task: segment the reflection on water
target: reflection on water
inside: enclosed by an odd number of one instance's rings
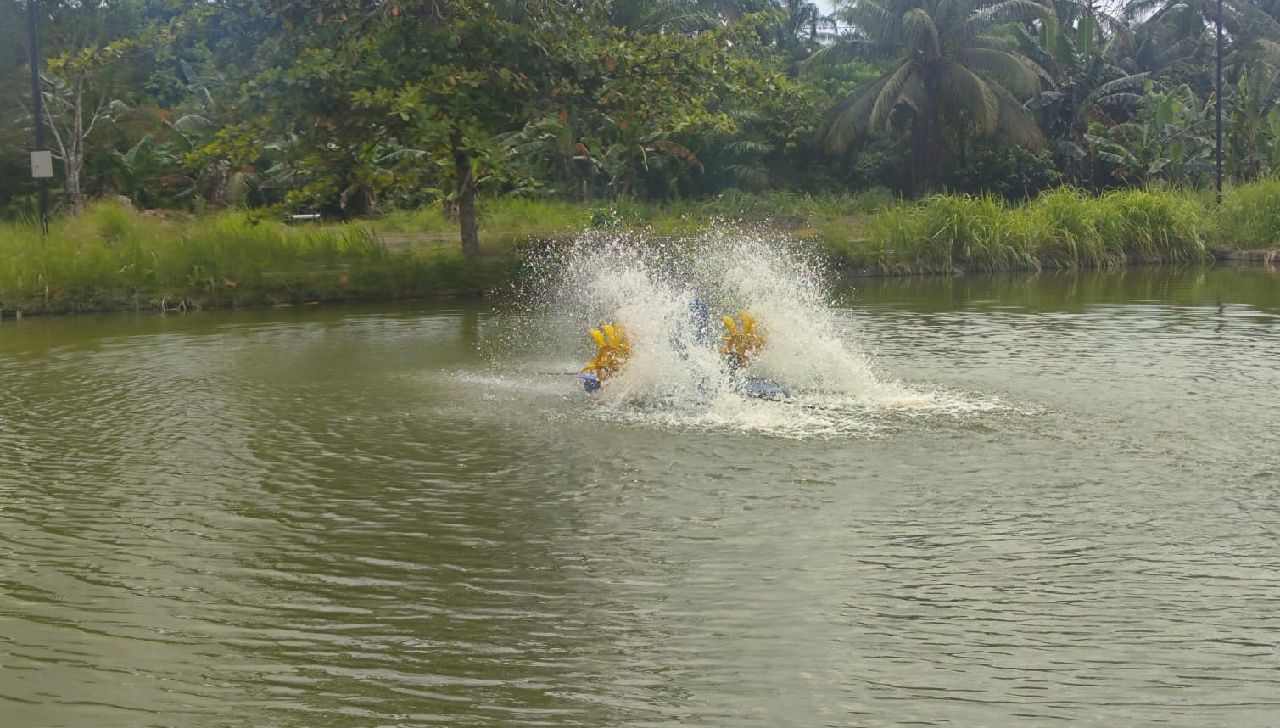
[[[1280,464],[1280,289],[1277,274],[1261,270],[1143,270],[1112,274],[861,281],[833,320],[884,379],[997,407],[911,416],[856,410],[868,428],[797,438],[655,417],[605,417],[565,374],[584,351],[505,345],[521,315],[475,304],[0,323],[0,723],[17,726],[202,725],[1022,725],[1074,719],[1100,725],[1267,726],[1280,714]]]
[[[849,304],[887,303],[917,311],[932,310],[943,311],[966,307],[1009,308],[1024,310],[1079,311],[1087,307],[1111,303],[1127,304],[1153,302],[1165,305],[1194,306],[1241,304],[1271,312],[1280,307],[1280,271],[1261,267],[1224,267],[1173,266],[1169,267],[1137,267],[1105,272],[1083,271],[1048,271],[1032,274],[979,274],[960,276],[940,276],[857,278],[846,291]]]

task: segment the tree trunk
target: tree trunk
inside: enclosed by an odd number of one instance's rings
[[[912,142],[915,172],[914,188],[917,195],[937,191],[941,185],[942,142],[940,126],[933,115],[932,109],[924,108],[915,116]]]
[[[76,215],[84,211],[85,199],[81,189],[80,170],[80,165],[78,161],[65,163],[65,174],[66,194],[71,214]]]
[[[84,163],[86,138],[92,131],[101,113],[95,114],[86,131],[83,117],[84,111],[84,78],[77,75],[70,85],[69,98],[64,100],[66,108],[71,117],[64,131],[56,122],[49,103],[43,104],[42,108],[47,126],[52,133],[57,150],[56,158],[63,162],[64,170],[64,181],[67,201],[72,214],[78,214],[84,209],[85,201],[81,186],[81,174]]]
[[[77,74],[72,85],[72,137],[70,141],[69,156],[65,159],[67,195],[72,214],[79,215],[84,209],[84,198],[81,187],[81,173],[85,159],[86,138],[92,130],[92,122],[86,132],[84,116],[85,112],[84,99],[86,80],[82,74]]]
[[[469,153],[463,146],[460,132],[453,131],[450,138],[458,181],[457,208],[460,227],[462,252],[468,257],[478,256],[479,252],[478,227],[475,200],[475,186],[472,161]]]

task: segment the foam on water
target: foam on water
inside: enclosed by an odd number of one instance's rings
[[[632,355],[620,373],[606,381],[597,395],[580,397],[582,411],[604,419],[660,426],[738,430],[792,437],[874,435],[929,415],[957,416],[1000,409],[999,401],[913,387],[877,373],[831,302],[823,265],[793,242],[760,232],[724,229],[691,240],[663,241],[616,233],[590,233],[533,260],[533,285],[526,301],[525,347],[541,349],[534,358],[563,360],[567,350],[585,362],[593,353],[586,332],[604,322],[622,323],[632,344]],[[719,316],[749,310],[764,331],[767,344],[744,371],[733,371],[715,349],[724,330]],[[790,389],[793,395],[784,401],[761,400],[741,393],[744,377],[765,377]],[[693,310],[696,301],[706,302],[712,313],[708,337],[699,333]],[[556,387],[570,387],[561,377]]]

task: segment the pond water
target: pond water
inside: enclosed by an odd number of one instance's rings
[[[1280,274],[1262,269],[1199,269],[857,281],[821,319],[832,349],[810,349],[820,366],[854,367],[878,396],[798,394],[792,401],[678,402],[583,394],[571,372],[590,356],[584,330],[551,331],[558,315],[484,301],[7,321],[0,328],[0,719],[4,726],[716,725],[721,726],[1037,725],[1072,719],[1088,725],[1276,726],[1280,703]]]

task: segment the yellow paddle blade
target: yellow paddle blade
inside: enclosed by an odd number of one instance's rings
[[[750,358],[764,348],[765,342],[764,335],[756,330],[757,321],[747,310],[738,310],[738,316],[741,321],[741,325],[731,316],[726,316],[722,319],[727,331],[727,335],[721,337],[722,345],[719,350],[721,354],[731,358],[739,367],[747,364]]]
[[[581,371],[594,373],[601,382],[617,373],[630,354],[630,345],[620,324],[607,323],[590,330],[590,335],[597,347],[596,355]]]

